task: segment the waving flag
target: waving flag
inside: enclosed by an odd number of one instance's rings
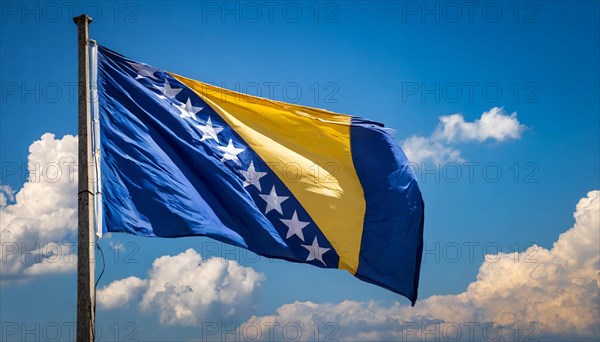
[[[193,80],[131,60],[99,45],[98,50],[98,78],[103,206],[103,231],[162,237],[205,236],[250,250],[260,255],[311,264],[319,267],[344,269],[359,278],[406,296],[413,304],[416,300],[422,249],[424,209],[418,185],[403,152],[381,124],[357,117],[242,94]]]

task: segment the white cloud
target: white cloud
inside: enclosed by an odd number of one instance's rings
[[[14,201],[14,191],[10,186],[6,185],[0,185],[0,207],[5,207],[8,203],[10,201]]]
[[[432,136],[438,140],[444,140],[447,142],[476,141],[481,142],[490,139],[501,141],[512,139],[519,139],[525,127],[518,121],[516,111],[509,115],[501,108],[495,107],[483,113],[481,117],[473,122],[466,122],[461,114],[456,114],[439,117],[440,123]]]
[[[142,292],[147,286],[147,281],[136,277],[131,276],[123,279],[111,282],[110,284],[97,291],[97,302],[100,308],[107,309],[111,309],[126,306]]]
[[[459,150],[448,145],[465,142],[483,142],[487,140],[493,140],[501,142],[506,140],[519,139],[526,127],[518,121],[516,111],[509,115],[502,108],[494,107],[483,113],[480,118],[472,122],[466,122],[462,114],[456,114],[440,117],[436,130],[429,137],[417,136],[411,136],[403,141],[402,147],[411,162],[420,163],[429,160],[442,163],[454,161],[458,162],[463,161]]]
[[[251,268],[240,266],[237,262],[214,257],[205,260],[191,248],[184,252],[175,256],[163,256],[155,260],[146,280],[132,277],[113,282],[99,290],[97,297],[99,307],[108,309],[126,305],[142,296],[138,308],[144,312],[158,312],[161,323],[167,325],[192,326],[206,320],[216,321],[248,317],[255,304],[257,291],[264,277]]]
[[[125,245],[118,241],[110,241],[108,242],[111,250],[113,251],[117,251],[121,252],[125,251],[126,247]],[[113,236],[109,233],[105,233],[107,234],[104,234],[104,238],[107,239]]]
[[[419,163],[426,160],[430,160],[441,163],[454,162],[461,162],[465,160],[461,156],[460,151],[451,147],[446,146],[441,142],[427,137],[417,136],[412,136],[403,141],[402,149],[412,163]]]
[[[515,340],[514,333],[519,330],[522,338],[531,333],[530,338],[563,340],[573,338],[596,339],[600,330],[600,191],[592,191],[578,203],[574,215],[576,224],[560,236],[551,249],[534,246],[520,253],[488,255],[480,268],[477,280],[471,283],[465,292],[455,295],[432,296],[418,302],[414,308],[396,303],[386,306],[377,303],[345,301],[338,304],[317,304],[310,302],[297,302],[281,306],[274,315],[250,318],[240,329],[240,336],[253,327],[261,327],[263,337],[286,338],[284,327],[292,325],[301,327],[303,340],[314,340],[314,326],[320,327],[321,337],[328,332],[336,332],[332,337],[347,340],[421,340],[426,337],[438,340],[452,340],[458,331],[462,340],[494,340],[497,333],[501,334],[500,340]],[[275,322],[279,323],[272,332],[267,330]]]
[[[23,187],[13,199],[11,189],[5,186],[1,189],[14,204],[5,203],[6,196],[0,200],[4,205],[0,206],[0,253],[2,257],[0,268],[3,283],[18,283],[40,274],[69,272],[76,269],[76,257],[73,243],[76,239],[77,213],[77,138],[68,134],[57,140],[53,134],[46,133],[37,141],[33,142],[29,149],[28,164],[29,176]]]

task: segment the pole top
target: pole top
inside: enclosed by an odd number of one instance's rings
[[[73,20],[74,23],[78,25],[81,23],[91,23],[93,19],[86,14],[82,14],[82,15],[74,17]]]

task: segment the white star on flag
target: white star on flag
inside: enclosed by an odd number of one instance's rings
[[[281,204],[282,203],[290,197],[286,196],[278,196],[275,189],[275,186],[273,185],[272,189],[269,195],[265,195],[261,194],[260,195],[261,198],[266,201],[267,205],[265,213],[266,214],[270,211],[274,209],[282,215],[282,211]]]
[[[139,63],[135,63],[129,62],[129,63],[136,71],[138,75],[134,79],[139,79],[148,77],[153,79],[158,80],[154,74],[158,69],[152,67],[148,65]]]
[[[179,107],[179,105],[174,105],[178,108],[180,112],[180,117],[184,119],[187,118],[191,118],[195,120],[196,121],[198,121],[195,115],[205,107],[196,107],[192,105],[189,96],[185,104],[182,103]]]
[[[203,135],[200,141],[208,140],[209,139],[213,139],[219,142],[219,140],[217,134],[221,132],[223,129],[223,127],[216,127],[212,124],[210,116],[209,116],[205,126],[197,125],[195,125],[199,130],[203,132]]]
[[[172,88],[167,79],[166,81],[165,79],[165,83],[163,87],[158,86],[154,85],[153,86],[161,91],[163,95],[159,95],[158,97],[162,99],[170,98],[174,98],[182,89],[183,88]]]
[[[302,229],[309,225],[309,222],[303,222],[298,219],[296,210],[294,212],[291,219],[280,219],[288,228],[288,233],[287,231],[286,239],[288,239],[294,235],[298,236],[304,243],[304,238]]]
[[[314,240],[312,244],[313,245],[300,245],[305,248],[309,251],[309,254],[306,260],[307,261],[316,260],[314,259],[321,261],[325,266],[326,264],[322,258],[323,254],[327,252],[330,248],[323,248],[318,245],[317,237],[315,236]]]
[[[230,138],[227,147],[219,146],[218,147],[219,149],[225,153],[222,158],[221,161],[223,162],[227,160],[233,161],[235,163],[239,165],[241,164],[237,156],[237,155],[245,150],[244,148],[238,148],[234,147],[232,140]]]
[[[265,176],[268,172],[258,172],[256,171],[252,161],[249,167],[246,171],[240,169],[240,173],[244,176],[245,179],[243,183],[243,187],[245,187],[249,185],[253,185],[260,191],[262,191],[260,183],[260,179]]]

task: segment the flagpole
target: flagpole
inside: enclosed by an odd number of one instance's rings
[[[93,192],[93,184],[90,180],[89,169],[94,166],[91,156],[90,123],[90,113],[89,92],[90,88],[89,71],[88,24],[93,20],[88,16],[84,14],[73,18],[74,23],[78,26],[78,255],[77,278],[77,342],[94,342],[95,307],[95,271],[94,248],[95,240],[93,218]]]

